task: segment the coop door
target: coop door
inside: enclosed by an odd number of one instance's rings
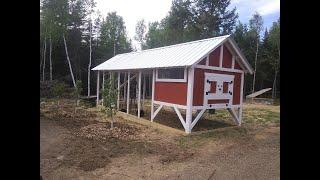
[[[207,109],[226,108],[231,106],[232,104],[234,77],[234,75],[217,74],[213,73],[205,73],[204,100],[204,105]]]

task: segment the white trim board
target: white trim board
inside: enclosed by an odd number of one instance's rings
[[[162,105],[170,107],[172,107],[176,106],[178,108],[182,109],[186,109],[186,106],[185,105],[181,105],[172,103],[170,103],[159,101],[154,100],[154,104]]]
[[[195,68],[203,69],[214,70],[229,72],[244,73],[244,71],[236,69],[232,69],[220,67],[210,66],[200,65],[196,65]]]
[[[156,69],[156,82],[187,82],[187,68],[184,67],[184,78],[182,79],[164,79],[158,78],[158,69]]]

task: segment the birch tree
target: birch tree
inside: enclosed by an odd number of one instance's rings
[[[46,60],[46,36],[45,34],[44,45],[44,51],[43,55],[44,53],[43,60],[42,75],[42,81],[46,80],[45,79],[45,74]]]
[[[274,76],[273,85],[272,98],[276,98],[276,88],[277,76],[279,71],[280,59],[280,20],[279,18],[278,22],[274,22],[270,30],[270,34],[269,38],[271,45],[275,48],[272,48],[276,50],[277,57],[275,58],[274,59],[273,63],[272,63],[274,71]]]
[[[254,69],[253,77],[252,94],[255,90],[256,72],[257,70],[257,62],[259,49],[260,37],[260,32],[262,31],[263,27],[263,20],[261,16],[256,12],[253,16],[249,21],[249,26],[251,30],[252,35],[255,36],[256,40],[256,50],[255,54]]]

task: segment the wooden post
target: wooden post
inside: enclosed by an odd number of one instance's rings
[[[186,118],[186,125],[185,132],[187,133],[191,133],[191,129],[192,115],[193,97],[193,92],[194,74],[194,69],[193,67],[189,67],[188,72],[188,77],[187,94],[187,101]]]
[[[118,73],[118,81],[117,94],[117,110],[119,110],[119,106],[120,96],[120,77],[121,73],[119,71]]]
[[[103,70],[102,77],[102,90],[104,91],[105,77],[105,73]],[[103,98],[102,99],[102,105],[104,105]]]
[[[105,78],[105,72],[103,70],[102,77],[102,88],[104,91]]]
[[[128,87],[127,92],[127,114],[129,114],[129,107],[130,93],[130,71],[128,71],[128,85],[127,89]]]
[[[99,102],[99,89],[100,85],[99,87],[99,81],[100,71],[97,71],[97,91],[96,89],[97,93],[96,105],[98,106]]]
[[[148,74],[149,76],[149,87],[148,90],[149,88],[148,94],[149,96],[152,95],[152,74]]]
[[[144,74],[143,77],[143,92],[142,99],[143,97],[142,106],[142,110],[144,108],[145,98],[146,82],[145,79],[146,81],[145,75],[147,74]]]
[[[128,83],[125,83],[126,82],[127,74],[128,73],[124,73],[124,81],[125,85],[124,83],[124,90],[123,97],[123,101],[126,102],[126,93],[127,88],[126,84]]]
[[[152,95],[151,100],[152,98],[151,103],[151,122],[153,122],[154,112],[154,93],[155,79],[156,72],[154,68],[152,74]]]
[[[137,100],[138,106],[138,116],[140,119],[140,110],[141,106],[140,108],[141,104],[141,76],[142,74],[140,69],[139,73],[138,84],[138,102]]]
[[[242,120],[242,116],[243,102],[243,93],[244,79],[244,73],[242,73],[241,78],[241,88],[240,93],[241,91],[240,96],[240,107],[238,111],[239,115],[238,113],[239,121],[239,126],[241,126]]]

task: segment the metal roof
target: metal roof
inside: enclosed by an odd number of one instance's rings
[[[99,65],[93,68],[92,70],[126,70],[145,69],[160,68],[179,67],[183,67],[190,66],[194,64],[198,61],[202,59],[210,52],[226,41],[231,35],[225,35],[227,36],[222,36],[190,42],[168,46],[157,48],[134,52],[119,54],[113,57]],[[240,55],[241,59],[244,58]],[[250,66],[249,71],[250,73]]]

